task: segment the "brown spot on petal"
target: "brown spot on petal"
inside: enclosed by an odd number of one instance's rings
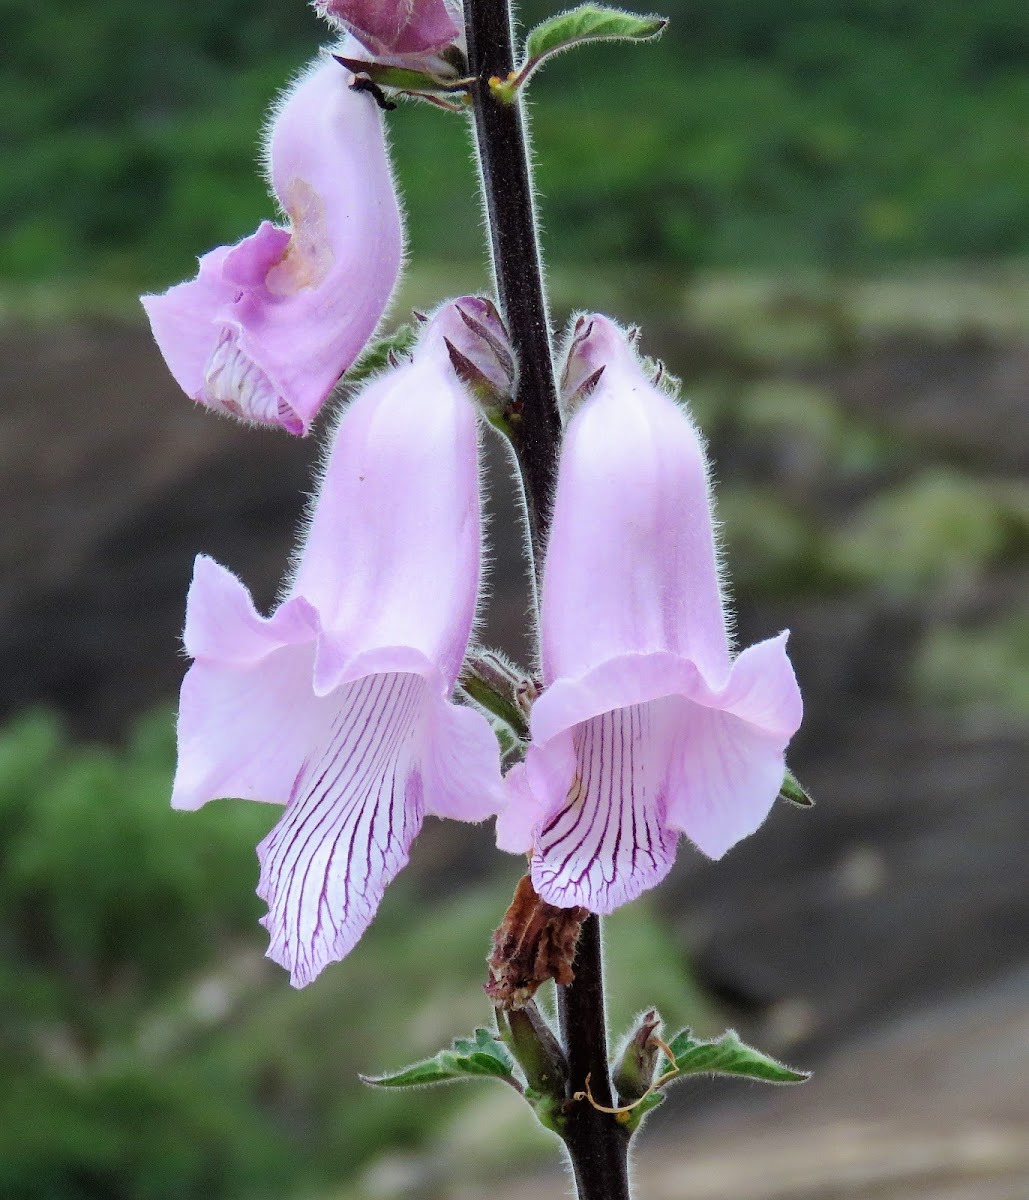
[[[320,194],[305,180],[296,177],[286,188],[283,203],[291,219],[292,235],[279,262],[270,269],[266,277],[266,286],[272,294],[286,296],[307,288],[314,288],[323,281],[331,269],[334,258],[328,235],[325,203]]]
[[[497,1006],[506,1010],[521,1008],[531,1000],[540,986],[549,979],[564,987],[575,979],[572,966],[581,925],[589,911],[582,907],[563,909],[549,904],[540,898],[534,889],[530,875],[525,875],[519,882],[511,904],[493,938],[492,951],[487,961],[490,969],[490,980],[485,986],[486,992]]]

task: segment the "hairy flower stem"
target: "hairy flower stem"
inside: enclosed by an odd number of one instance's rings
[[[574,963],[575,977],[572,984],[558,988],[559,1016],[571,1081],[569,1095],[586,1090],[588,1078],[589,1092],[597,1104],[611,1107],[613,1103],[607,1059],[600,920],[597,915],[592,914],[583,922]],[[579,1200],[629,1200],[628,1159],[629,1132],[612,1114],[601,1112],[586,1100],[570,1104],[564,1138],[572,1163]]]
[[[518,364],[513,442],[522,478],[538,586],[549,526],[561,431],[548,316],[534,209],[530,160],[520,99],[505,103],[490,90],[490,78],[506,79],[515,66],[510,0],[465,0],[470,73],[475,77],[474,122],[500,310],[505,320]],[[628,1135],[614,1117],[573,1096],[589,1090],[597,1104],[611,1106],[599,918],[591,915],[584,923],[576,951],[574,983],[558,989],[561,1030],[569,1066],[567,1118],[564,1139],[572,1163],[579,1200],[629,1200],[627,1157]]]
[[[494,95],[489,85],[490,78],[506,79],[514,65],[511,13],[508,0],[470,0],[465,4],[470,72],[477,80],[474,99],[474,124],[500,310],[505,320],[518,363],[512,438],[523,482],[538,585],[542,565],[556,472],[561,426],[553,364],[549,321],[537,234],[529,154],[520,98],[508,103]]]

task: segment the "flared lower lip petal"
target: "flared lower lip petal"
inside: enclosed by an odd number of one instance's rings
[[[607,914],[663,880],[673,864],[678,836],[669,830],[664,819],[667,750],[661,743],[664,733],[649,704],[614,709],[584,723],[574,733],[575,771],[564,803],[536,831],[531,867],[534,885],[545,901],[563,907],[581,905],[601,914]]]
[[[332,715],[331,703],[317,700],[312,694],[313,641],[295,644],[283,643],[249,662],[197,659],[189,669],[181,689],[178,722],[178,758],[172,798],[173,807],[193,810],[217,798],[231,797],[283,804],[288,800],[295,779],[312,742],[316,742]]]
[[[407,862],[411,844],[426,814],[476,821],[495,813],[499,805],[500,779],[495,740],[482,715],[447,704],[420,675],[394,671],[370,674],[342,685],[334,694],[335,716],[317,745],[313,745],[294,781],[284,816],[257,849],[262,868],[258,892],[270,908],[263,921],[271,936],[268,955],[288,969],[295,987],[307,984],[328,964],[348,954],[372,920],[386,888]]]
[[[799,690],[785,651],[785,634],[747,649],[733,664],[729,678],[713,689],[693,663],[664,654],[622,656],[573,681],[558,681],[540,698],[533,713],[533,739],[524,766],[508,783],[508,809],[497,824],[502,849],[532,849],[532,876],[541,897],[558,906],[583,905],[598,913],[609,912],[661,881],[671,868],[679,835],[684,832],[708,857],[718,857],[762,824],[783,779],[785,747],[802,718]]]
[[[320,619],[316,610],[302,597],[292,597],[277,608],[269,618],[257,612],[248,588],[233,574],[207,555],[197,555],[188,597],[183,641],[186,652],[193,658],[241,665],[254,662],[284,645],[308,641],[316,636],[320,628]]]
[[[335,698],[338,707],[329,729],[299,770],[283,818],[257,848],[262,871],[257,893],[270,907],[263,921],[271,936],[268,955],[289,970],[295,987],[309,983],[330,962],[340,960],[350,951],[370,923],[387,886],[407,862],[410,845],[424,818],[423,793],[419,760],[424,682],[414,675],[370,675],[339,690]]]

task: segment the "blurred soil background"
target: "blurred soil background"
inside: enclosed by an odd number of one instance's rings
[[[1029,155],[1029,19],[1022,1],[698,0],[664,5],[674,24],[658,46],[565,55],[534,84],[534,126],[556,315],[594,307],[643,326],[644,346],[678,375],[710,442],[741,646],[787,626],[807,713],[790,762],[819,803],[810,813],[784,808],[718,865],[685,848],[668,883],[607,922],[614,1032],[646,1005],[712,1036],[727,1025],[816,1076],[796,1090],[699,1081],[682,1084],[650,1121],[636,1153],[640,1200],[1024,1200],[1029,1194],[1029,755]],[[136,307],[135,293],[186,278],[198,252],[246,234],[270,209],[252,166],[266,103],[322,36],[301,3],[35,5],[16,0],[5,25],[0,324],[0,1197],[21,1200],[519,1200],[570,1193],[554,1147],[506,1090],[485,1082],[404,1097],[363,1090],[355,1074],[398,1066],[485,1021],[483,954],[520,869],[492,849],[490,830],[431,823],[360,947],[300,993],[264,958],[254,846],[277,815],[266,807],[225,801],[191,817],[167,810],[183,601],[195,552],[204,550],[240,573],[263,605],[274,601],[320,444],[238,427],[193,407],[171,382]],[[410,221],[411,265],[393,316],[484,285],[473,169],[459,119],[407,105],[388,119]],[[502,448],[489,439],[494,568],[485,639],[525,659],[520,531]]]

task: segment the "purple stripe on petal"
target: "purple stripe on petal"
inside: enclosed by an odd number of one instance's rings
[[[320,752],[301,768],[284,816],[258,848],[262,869],[258,893],[270,906],[263,922],[271,935],[268,955],[289,970],[295,987],[312,981],[328,963],[345,957],[372,920],[386,886],[407,863],[409,847],[423,820],[422,791],[416,756],[426,694],[426,683],[415,675],[396,673],[367,676],[339,691],[340,709]]]
[[[654,722],[653,703],[608,711],[578,726],[574,734],[576,771],[564,804],[538,833],[532,864],[532,878],[539,894],[550,903],[564,907],[581,905],[606,914],[659,882],[671,869],[678,836],[665,828],[663,782],[669,761],[670,741],[664,734],[665,722]]]

